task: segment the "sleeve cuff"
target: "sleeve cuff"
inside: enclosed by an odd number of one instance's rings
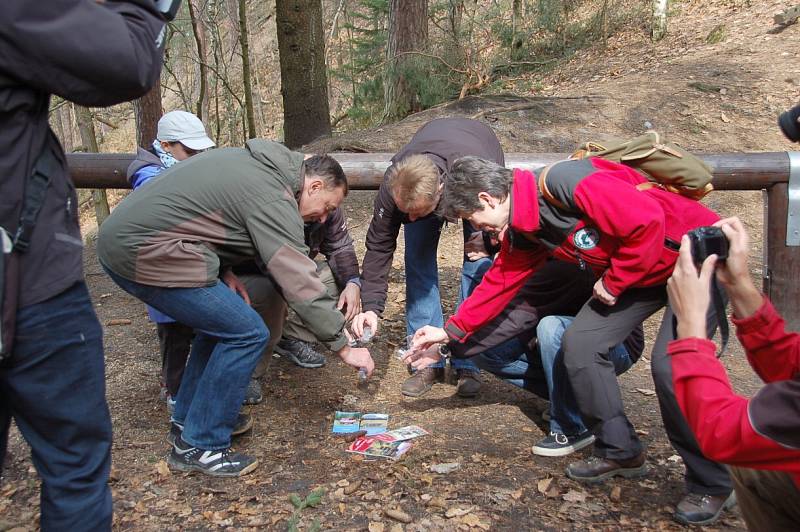
[[[778,316],[777,312],[769,299],[764,294],[762,304],[754,314],[746,318],[739,319],[732,317],[732,321],[737,328],[739,334],[746,334],[752,332],[761,330],[773,323]]]
[[[362,285],[361,279],[358,277],[354,277],[348,280],[347,280],[346,284],[351,283],[357,285],[360,289]]]
[[[716,344],[711,340],[694,337],[690,337],[671,341],[668,345],[667,352],[669,355],[692,354],[703,356],[704,353],[709,356],[716,358]]]

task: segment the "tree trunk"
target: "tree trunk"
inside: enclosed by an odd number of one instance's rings
[[[163,113],[161,102],[160,84],[157,83],[149,92],[139,99],[133,102],[137,133],[137,145],[145,149],[149,148],[157,135],[157,125],[159,120]]]
[[[512,0],[512,32],[510,48],[510,54],[509,58],[511,62],[516,61],[518,56],[518,48],[521,47],[521,38],[518,34],[520,25],[522,6],[522,0]]]
[[[242,56],[242,65],[245,105],[245,110],[247,129],[247,137],[251,139],[257,136],[256,130],[255,117],[253,102],[251,74],[249,55],[249,45],[247,21],[247,9],[246,0],[239,0],[239,34]]]
[[[666,35],[667,29],[668,0],[653,0],[652,41],[657,41],[661,39]]]
[[[284,111],[284,143],[291,148],[296,148],[323,136],[329,136],[331,132],[324,44],[325,37],[322,19],[322,9],[321,0],[276,0],[276,16],[281,74],[281,89]]]
[[[201,5],[199,9],[195,6],[196,0],[188,0],[187,3],[194,37],[197,48],[197,52],[199,60],[198,69],[198,94],[195,108],[197,116],[205,123],[208,119],[209,103],[208,85],[207,48],[207,39],[204,22],[205,18],[205,8]]]
[[[385,108],[383,121],[391,121],[400,119],[412,112],[420,110],[419,98],[407,79],[407,68],[418,59],[407,53],[424,50],[428,35],[428,27],[427,0],[390,0],[386,71],[384,81]]]
[[[91,112],[88,108],[73,104],[82,144],[85,148],[85,152],[96,153],[99,151]],[[105,189],[92,189],[92,197],[98,228],[110,214],[106,191]]]

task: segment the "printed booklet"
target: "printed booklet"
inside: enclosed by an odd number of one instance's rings
[[[368,436],[382,433],[386,431],[389,417],[388,414],[372,413],[350,412],[336,411],[333,424],[332,433],[341,434],[351,433],[361,431],[365,431]]]

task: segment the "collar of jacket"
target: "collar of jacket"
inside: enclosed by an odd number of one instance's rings
[[[535,233],[540,229],[539,208],[537,183],[537,179],[534,173],[525,170],[517,169],[513,169],[513,181],[510,201],[509,216],[511,229],[523,233]]]

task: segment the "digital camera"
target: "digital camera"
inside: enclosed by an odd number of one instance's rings
[[[729,247],[727,238],[720,228],[711,226],[700,227],[688,232],[691,244],[691,252],[694,262],[699,265],[703,263],[707,257],[713,254],[717,255],[719,261],[727,260]]]

